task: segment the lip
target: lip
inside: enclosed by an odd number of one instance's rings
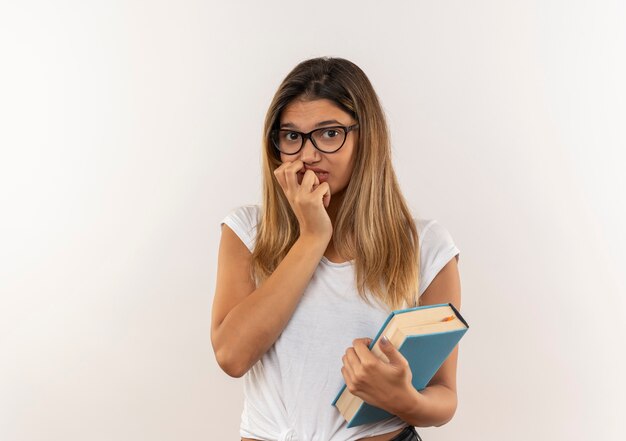
[[[311,170],[318,173],[328,173],[327,171],[316,167],[313,167],[305,166],[304,172],[301,173],[303,173],[307,170]]]
[[[314,171],[315,175],[321,180],[322,179],[326,180],[328,178],[329,174],[328,172],[324,172],[318,171],[312,169],[308,169],[306,170],[297,172],[297,176],[302,179],[304,175],[307,170],[309,170]]]
[[[321,169],[314,167],[306,167],[305,169],[298,172],[297,174],[298,180],[298,184],[301,185],[305,172],[308,170],[314,171],[318,179],[320,184],[323,182],[327,182],[328,181],[329,173]]]

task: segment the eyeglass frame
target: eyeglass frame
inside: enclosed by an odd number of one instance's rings
[[[287,155],[294,155],[299,153],[302,149],[307,139],[311,140],[312,145],[321,152],[329,154],[334,153],[341,149],[345,143],[350,132],[359,127],[359,123],[356,123],[350,126],[344,126],[338,125],[318,128],[306,133],[300,132],[296,130],[288,129],[275,129],[270,132],[270,138],[275,149],[280,153]],[[316,144],[311,135],[316,131],[332,129],[336,129],[341,127],[345,132],[344,140],[341,145],[335,150],[331,152],[327,152],[320,149]],[[273,135],[279,133],[281,130],[290,132],[297,133],[301,136],[302,142],[300,147],[295,153],[287,153],[280,150],[277,145]]]

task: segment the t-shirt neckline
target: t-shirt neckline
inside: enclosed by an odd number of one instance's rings
[[[326,256],[322,256],[321,261],[326,264],[330,266],[338,267],[351,266],[354,262],[354,260],[347,261],[339,263],[333,262],[329,260]]]

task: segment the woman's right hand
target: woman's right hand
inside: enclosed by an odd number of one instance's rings
[[[300,225],[300,234],[330,241],[333,229],[331,220],[326,210],[330,202],[330,188],[327,182],[320,183],[316,174],[308,169],[304,174],[301,184],[298,184],[297,174],[304,166],[303,161],[297,160],[292,162],[284,162],[274,170],[274,175],[282,188]]]

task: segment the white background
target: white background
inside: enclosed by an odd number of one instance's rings
[[[462,310],[471,327],[460,346],[457,413],[449,425],[419,430],[424,440],[624,440],[626,429],[623,414],[626,313],[624,165],[626,157],[626,4],[622,1],[407,1],[229,2],[227,1],[12,1],[0,5],[0,439],[4,441],[165,440],[237,440],[243,381],[226,376],[214,361],[209,332],[221,219],[238,205],[260,202],[260,144],[263,119],[273,93],[291,68],[308,57],[327,55],[348,58],[367,72],[385,108],[392,133],[394,165],[404,193],[416,215],[437,219],[449,230],[461,252]]]

